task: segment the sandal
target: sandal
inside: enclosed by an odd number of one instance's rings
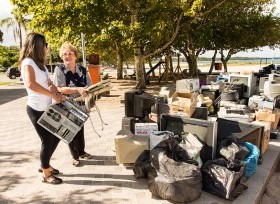
[[[73,166],[77,167],[78,166],[80,165],[80,161],[77,159],[73,159],[73,163],[72,161]]]
[[[51,174],[49,176],[45,178],[44,175],[42,181],[43,183],[54,184],[60,184],[64,181],[63,180],[59,178],[54,176]]]
[[[52,171],[51,169],[51,174],[54,175],[58,175],[60,173],[58,169],[54,169],[54,167]],[[41,173],[43,172],[42,168],[38,168],[38,172],[42,172]]]
[[[85,159],[91,159],[92,157],[93,156],[85,152],[83,155],[80,155],[80,158]]]

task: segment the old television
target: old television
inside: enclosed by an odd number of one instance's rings
[[[156,100],[155,97],[149,94],[142,91],[139,91],[135,90],[133,91],[129,91],[125,93],[125,115],[128,117],[133,117],[141,119],[147,118],[148,116],[151,112],[151,107],[155,105]]]
[[[234,137],[241,141],[245,142],[249,142],[261,149],[261,140],[262,136],[264,133],[264,126],[250,123],[231,120],[226,119],[222,118],[217,118],[218,127],[217,132],[217,139],[218,143],[222,141],[222,140],[230,137]]]
[[[210,159],[214,159],[216,156],[217,134],[217,122],[213,121],[208,121],[180,116],[168,114],[161,114],[160,125],[160,130],[163,131],[170,131],[174,133],[176,135],[180,135],[187,132],[197,135],[200,140],[207,144],[209,148],[203,153],[205,155],[201,155],[201,159],[205,161]]]
[[[243,96],[244,98],[248,98],[253,95],[255,94],[256,89],[256,85],[257,77],[252,74],[247,74],[249,75],[243,74],[236,74],[230,73],[228,77],[228,82],[235,83],[242,83],[244,84],[243,89]]]
[[[273,101],[275,97],[280,95],[280,75],[272,73],[268,75],[268,80],[264,82],[264,95],[269,98],[269,100]]]
[[[176,83],[176,92],[181,93],[185,93],[198,92],[200,89],[200,80],[197,78],[193,78],[191,79],[185,79],[177,80]]]

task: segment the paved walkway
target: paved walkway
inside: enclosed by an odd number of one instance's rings
[[[113,138],[121,128],[121,120],[124,115],[124,107],[122,103],[118,108],[110,109],[101,109],[101,116],[106,124],[103,131],[101,127],[101,122],[96,111],[91,113],[95,131],[94,131],[89,120],[85,123],[86,146],[86,151],[94,155],[93,160],[83,161],[81,167],[73,167],[71,164],[71,158],[68,146],[62,141],[53,155],[52,164],[53,166],[63,172],[60,176],[65,182],[60,185],[52,185],[42,184],[41,179],[41,174],[37,172],[39,164],[39,154],[40,143],[39,138],[30,122],[25,109],[27,97],[20,96],[20,98],[4,103],[0,105],[0,196],[0,203],[96,203],[108,204],[131,203],[158,203],[163,204],[171,202],[153,197],[147,187],[147,180],[135,180],[132,169],[126,168],[115,163],[114,142]],[[255,203],[259,198],[272,168],[274,169],[275,161],[279,154],[279,141],[270,145],[269,151],[265,154],[263,163],[258,170],[258,171],[248,182],[249,189],[232,203],[242,203],[246,204]],[[203,192],[201,198],[193,203],[231,203],[210,194]],[[17,84],[11,89],[23,89],[22,84]],[[96,131],[102,136],[100,137],[94,132]]]

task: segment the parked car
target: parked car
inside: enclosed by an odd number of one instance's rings
[[[8,69],[6,73],[7,77],[9,77],[11,79],[16,79],[16,77],[20,77],[21,75],[20,71],[19,71],[18,67],[12,67],[8,68]]]
[[[7,71],[5,67],[0,67],[0,72],[6,72]]]

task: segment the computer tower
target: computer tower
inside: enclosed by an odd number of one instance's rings
[[[86,121],[88,119],[89,115],[81,110],[80,108],[75,106],[72,102],[68,101],[65,101],[59,104],[51,104],[48,108],[42,115],[39,119],[37,123],[44,128],[66,143],[69,144],[80,130]]]
[[[126,117],[126,116],[122,118],[122,130],[128,130],[132,132],[134,135],[135,131],[135,123],[140,121],[136,118],[132,117]]]

